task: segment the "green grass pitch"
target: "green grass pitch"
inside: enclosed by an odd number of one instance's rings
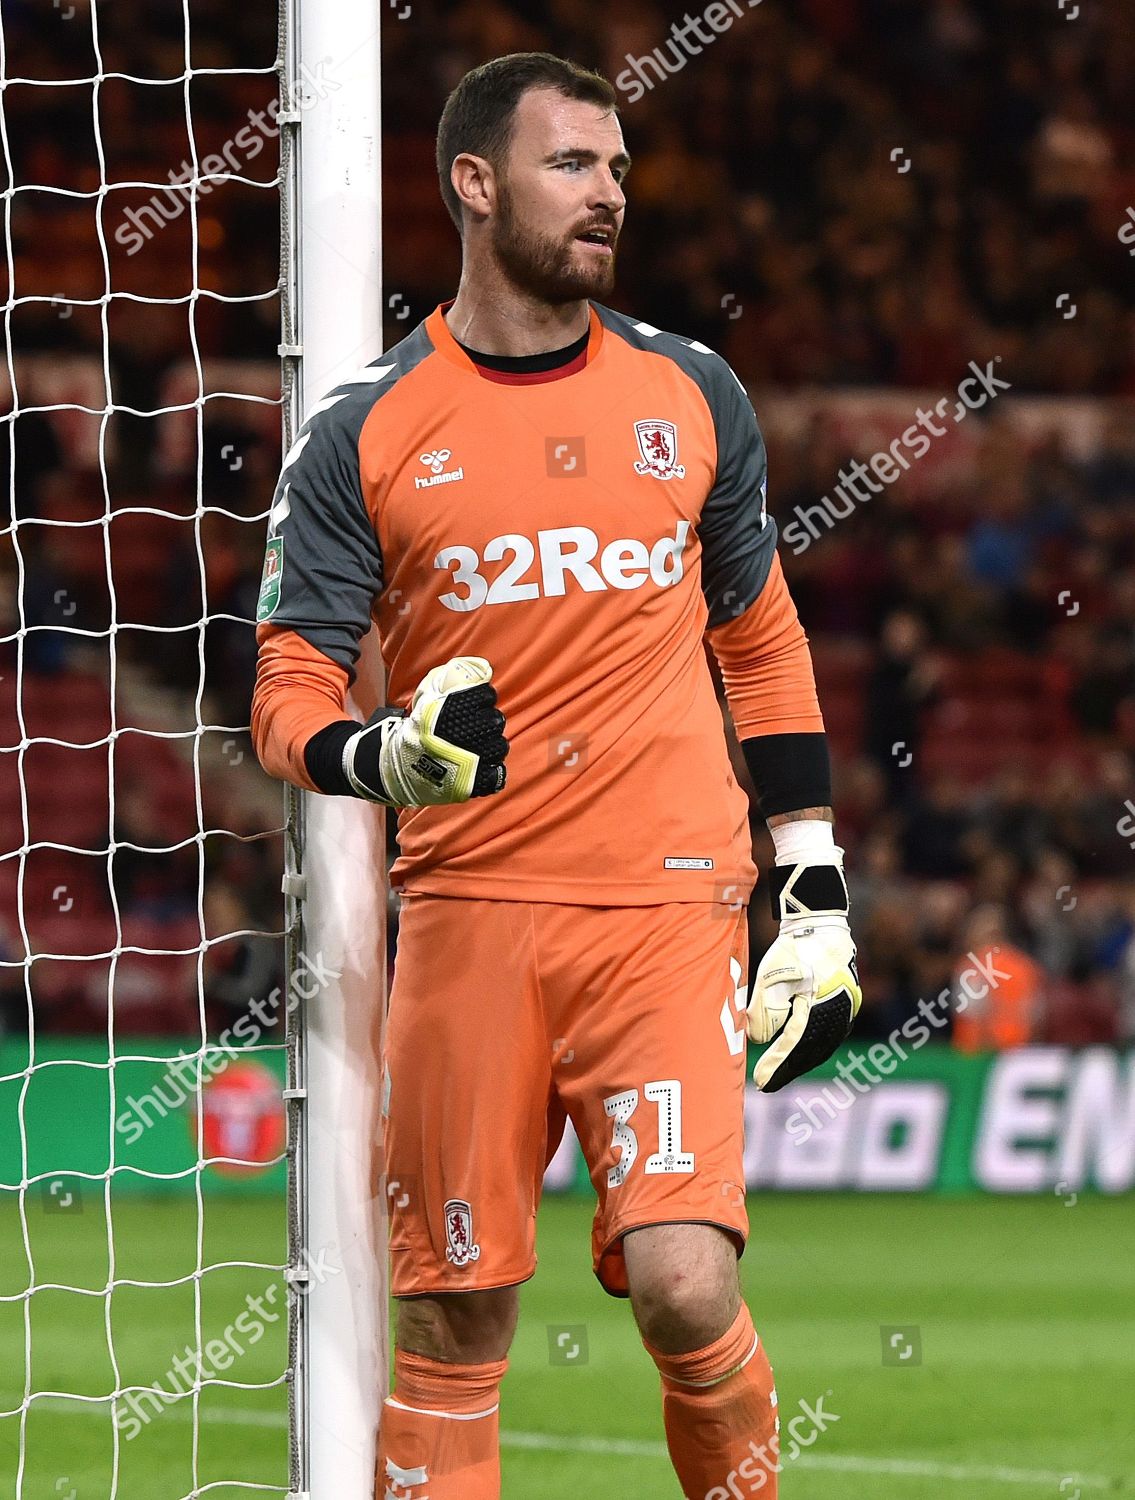
[[[784,1499],[1005,1500],[1035,1496],[1063,1500],[1135,1491],[1135,1199],[1026,1200],[752,1196],[752,1237],[742,1267],[745,1292],[776,1369],[783,1420],[807,1400],[840,1417],[786,1471],[780,1483]],[[580,1200],[546,1199],[539,1220],[540,1269],[522,1293],[521,1321],[501,1399],[505,1500],[566,1500],[608,1492],[649,1500],[681,1500],[664,1448],[656,1374],[638,1339],[628,1304],[605,1297],[590,1273],[587,1206]],[[224,1372],[223,1379],[268,1385],[257,1392],[214,1387],[201,1395],[197,1470],[193,1472],[191,1399],[167,1407],[119,1449],[117,1500],[177,1500],[216,1480],[286,1484],[283,1319]],[[111,1494],[112,1432],[108,1406],[52,1399],[28,1413],[19,1486],[20,1419],[0,1419],[0,1495],[28,1500],[104,1500]],[[106,1334],[105,1298],[44,1289],[31,1302],[31,1388],[97,1396],[115,1383]],[[113,1344],[121,1383],[159,1381],[194,1334],[192,1281],[162,1289],[121,1288],[112,1299]],[[115,1276],[155,1282],[187,1276],[195,1265],[193,1203],[125,1198],[113,1204]],[[37,1281],[100,1289],[108,1276],[108,1243],[101,1201],[85,1200],[82,1213],[60,1212],[30,1194],[26,1212]],[[203,1259],[283,1261],[282,1207],[271,1199],[206,1199]],[[201,1312],[204,1337],[217,1337],[274,1278],[264,1271],[228,1270],[204,1278]],[[25,1382],[24,1303],[0,1300],[0,1410],[19,1406]],[[27,1284],[24,1239],[14,1202],[0,1204],[0,1297],[11,1298]],[[911,1347],[906,1363],[884,1364],[885,1329],[904,1329],[890,1358]],[[227,1485],[206,1491],[211,1500],[245,1500],[250,1492]],[[575,1344],[574,1361],[555,1362]]]

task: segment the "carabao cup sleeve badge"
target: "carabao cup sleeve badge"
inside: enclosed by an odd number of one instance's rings
[[[275,612],[280,602],[284,556],[284,542],[282,537],[270,538],[267,544],[262,577],[256,613],[256,622],[261,623],[269,619]]]

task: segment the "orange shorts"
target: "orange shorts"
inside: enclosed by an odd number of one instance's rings
[[[537,1211],[544,1172],[571,1117],[598,1197],[592,1232],[593,1269],[611,1295],[628,1295],[621,1236],[641,1225],[680,1221],[716,1223],[731,1234],[741,1255],[749,1232],[743,1186],[744,1021],[747,950],[746,913],[706,902],[611,908],[405,895],[384,1043],[385,1162],[394,1296],[495,1288],[525,1281],[534,1274]]]

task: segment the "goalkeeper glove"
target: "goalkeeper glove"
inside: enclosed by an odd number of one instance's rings
[[[506,781],[505,759],[508,753],[504,715],[496,708],[497,694],[490,681],[493,669],[485,658],[457,657],[427,673],[414,693],[408,714],[382,707],[344,746],[342,768],[356,794],[368,800],[401,807],[451,804],[501,791]]]
[[[774,865],[770,873],[770,893],[774,918],[778,918],[781,931],[759,964],[747,1013],[748,1034],[756,1043],[769,1044],[754,1068],[754,1081],[763,1092],[775,1092],[827,1059],[846,1038],[863,999],[855,962],[856,950],[848,925],[849,903],[842,867],[842,850],[836,847],[837,863]]]

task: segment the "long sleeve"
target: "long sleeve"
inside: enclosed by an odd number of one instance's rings
[[[271,510],[257,620],[258,662],[252,709],[252,732],[257,754],[267,772],[307,789],[316,789],[303,754],[312,737],[331,723],[346,721],[345,694],[353,676],[362,638],[370,628],[374,601],[383,587],[383,562],[376,532],[364,500],[359,457],[360,432],[376,401],[376,391],[393,366],[366,369],[315,405],[283,463]]]
[[[784,578],[779,556],[774,552],[766,583],[758,596],[743,613],[707,630],[707,638],[721,669],[727,699],[739,740],[779,733],[823,733],[825,728],[818,700],[808,642]]]
[[[309,790],[317,790],[306,768],[304,754],[307,744],[317,732],[346,717],[345,700],[348,684],[348,670],[334,662],[295,631],[262,624],[257,631],[259,651],[251,721],[253,743],[262,765],[270,774]]]

